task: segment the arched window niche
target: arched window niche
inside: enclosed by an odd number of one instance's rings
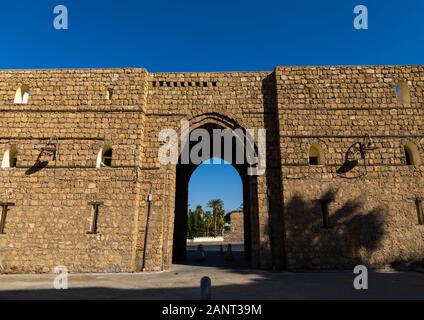
[[[319,165],[323,165],[325,164],[324,151],[320,145],[316,144],[313,144],[309,147],[308,160],[309,165],[314,166]]]
[[[112,160],[113,150],[111,145],[105,144],[99,151],[97,156],[96,167],[96,168],[107,167],[111,167],[112,165]]]
[[[8,146],[10,145],[6,146],[2,161],[2,168],[15,168],[17,165],[17,161],[18,151],[16,147],[14,146]]]
[[[29,101],[30,88],[28,86],[21,84],[19,84],[15,94],[14,100],[14,104],[27,104]]]
[[[399,82],[396,84],[395,91],[398,103],[403,104],[410,104],[410,96],[409,87],[407,83],[403,82]]]
[[[407,165],[420,165],[420,156],[418,148],[416,144],[412,142],[408,141],[409,142],[404,143],[403,147],[404,151],[405,163]]]

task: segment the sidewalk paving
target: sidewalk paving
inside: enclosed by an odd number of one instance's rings
[[[354,290],[353,285],[353,280],[356,275],[351,272],[321,272],[299,273],[262,271],[247,269],[230,269],[219,267],[193,266],[186,265],[174,265],[172,269],[166,272],[150,273],[116,274],[69,274],[69,290],[57,290],[53,288],[53,274],[33,275],[0,275],[0,299],[159,299],[163,300],[174,299],[200,299],[200,279],[204,276],[209,276],[212,281],[212,299],[219,299],[424,299],[424,274],[416,272],[369,272],[368,290]]]

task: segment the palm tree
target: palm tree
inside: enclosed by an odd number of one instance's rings
[[[220,199],[215,199],[208,201],[207,206],[208,207],[212,209],[214,222],[214,236],[218,235],[217,234],[217,220],[218,211],[221,210],[222,210],[224,204],[222,200]]]
[[[197,205],[195,210],[193,212],[190,208],[188,215],[188,228],[189,238],[200,237],[198,236],[203,236],[204,230],[204,212],[201,205]]]
[[[203,219],[204,225],[204,236],[208,237],[211,235],[210,231],[214,224],[212,214],[209,212],[211,211],[206,211],[204,215],[204,221]]]

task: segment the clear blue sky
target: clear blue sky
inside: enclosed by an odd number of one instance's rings
[[[202,164],[194,171],[189,182],[189,204],[191,209],[195,209],[196,206],[200,204],[204,210],[212,210],[206,207],[208,201],[212,199],[222,199],[224,203],[224,207],[227,213],[228,212],[239,208],[243,201],[242,184],[240,176],[234,167],[230,164],[218,158],[213,158],[211,162]]]
[[[276,65],[382,64],[421,64],[424,58],[424,1],[420,0],[288,0],[186,0],[182,1],[168,0],[22,0],[18,1],[0,1],[0,68],[112,67],[147,67],[151,72],[164,71],[196,71],[271,70]],[[366,4],[369,10],[369,30],[356,31],[353,27],[353,7],[359,4]],[[53,7],[59,4],[67,5],[69,12],[69,30],[59,31],[53,28]]]
[[[38,68],[95,67],[146,67],[150,72],[169,71],[212,71],[271,70],[277,65],[424,64],[424,0],[418,0],[272,0],[201,0],[167,1],[155,0],[23,0],[19,1],[0,1],[0,69]],[[203,175],[206,179],[191,182],[190,204],[205,203],[209,198],[224,197],[227,211],[238,207],[241,200],[241,187],[237,173],[229,166],[202,166],[193,178]],[[353,8],[359,4],[367,5],[369,12],[369,29],[358,31],[353,28]],[[61,4],[66,5],[69,11],[69,30],[54,30],[53,25],[53,7]]]

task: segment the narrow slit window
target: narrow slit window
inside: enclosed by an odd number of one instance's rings
[[[111,100],[113,95],[113,90],[112,88],[108,88],[106,91],[106,98],[107,100]]]
[[[412,159],[410,151],[406,148],[404,149],[405,155],[405,161],[406,165],[412,165]]]
[[[328,229],[330,227],[329,222],[329,200],[320,200],[322,216],[322,226],[324,229]]]
[[[14,204],[12,203],[0,203],[0,211],[1,209],[0,216],[0,234],[4,234],[4,231],[6,219],[7,213],[10,206],[14,206]]]
[[[86,233],[91,234],[97,234],[98,232],[98,222],[99,210],[100,206],[104,203],[98,202],[92,202],[94,203],[90,203],[90,204],[92,208],[92,212],[90,226],[90,230]]]
[[[424,214],[422,204],[422,199],[420,198],[416,198],[416,205],[418,220],[418,222],[420,225],[424,225]]]

